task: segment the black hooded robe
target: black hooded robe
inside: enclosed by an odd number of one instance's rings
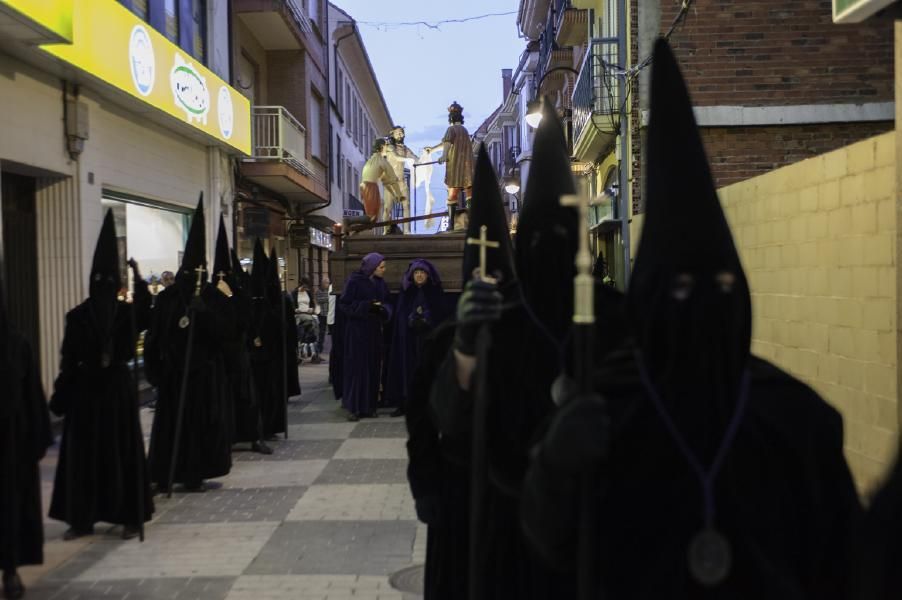
[[[283,381],[285,364],[283,365],[281,317],[269,302],[262,298],[253,300],[253,315],[248,338],[253,379],[256,395],[260,404],[263,438],[268,439],[286,430],[285,413],[285,398]],[[295,354],[293,350],[290,356],[293,362]]]
[[[223,327],[220,314],[213,310],[221,293],[208,283],[201,289],[201,309],[193,312],[195,332],[190,361],[179,452],[174,481],[194,485],[205,479],[225,476],[231,469],[231,437],[233,429],[233,406],[226,388],[228,384],[221,348]],[[157,296],[152,322],[146,337],[145,352],[148,380],[160,390],[153,424],[149,461],[151,480],[161,487],[167,486],[173,447],[187,344],[188,327],[182,328],[178,325],[192,299],[178,283],[167,288]]]
[[[41,501],[41,480],[39,464],[53,440],[46,400],[42,388],[37,366],[28,343],[17,334],[10,333],[4,343],[3,354],[0,354],[0,385],[4,391],[0,400],[0,569],[9,570],[24,565],[43,564],[43,511]]]
[[[751,384],[745,415],[715,485],[717,527],[732,544],[733,568],[726,582],[710,591],[696,583],[688,572],[686,555],[690,539],[702,528],[700,485],[641,387],[632,354],[624,350],[599,368],[594,379],[608,406],[613,442],[605,467],[598,509],[599,571],[606,598],[643,598],[759,600],[763,598],[836,600],[847,598],[852,539],[861,509],[843,454],[841,416],[806,386],[765,361],[753,358],[750,364]],[[535,461],[524,486],[524,526],[533,544],[549,563],[573,571],[577,563],[578,502],[579,478],[547,468],[542,456]],[[600,432],[603,424],[594,422],[584,430]]]
[[[145,281],[136,279],[133,305],[118,300],[112,327],[110,366],[102,366],[103,344],[94,316],[96,310],[90,298],[67,313],[60,368],[50,406],[55,413],[65,418],[49,516],[67,523],[77,531],[89,531],[97,521],[137,527],[139,523],[138,489],[144,495],[141,522],[150,521],[154,510],[151,494],[133,372],[128,363],[135,358],[136,335],[147,328],[150,317],[151,297]],[[144,481],[138,484],[139,473]]]

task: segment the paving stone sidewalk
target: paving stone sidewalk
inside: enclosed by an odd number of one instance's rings
[[[203,494],[175,494],[172,499],[157,496],[155,518],[146,528],[146,542],[120,540],[108,527],[99,526],[94,537],[63,543],[64,524],[48,521],[45,566],[22,569],[30,600],[154,599],[159,598],[218,600],[273,599],[316,600],[413,600],[422,597],[392,589],[388,576],[425,559],[425,528],[417,522],[406,478],[406,430],[402,418],[386,417],[347,423],[327,384],[328,364],[304,364],[300,370],[304,393],[289,408],[289,439],[272,442],[275,452],[270,457],[236,450],[231,475],[214,481],[215,488]],[[52,451],[42,465],[45,506],[51,490],[57,455]],[[149,434],[152,413],[144,410],[145,434]]]

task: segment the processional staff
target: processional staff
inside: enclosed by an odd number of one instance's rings
[[[581,394],[592,394],[594,390],[592,379],[592,371],[594,363],[594,336],[595,332],[594,279],[591,273],[592,261],[588,245],[588,215],[589,207],[599,202],[580,195],[563,195],[560,200],[561,205],[575,208],[578,213],[579,247],[575,258],[576,274],[574,278],[574,309],[573,313],[574,371],[577,389]],[[601,590],[598,567],[597,526],[597,499],[600,493],[598,472],[590,472],[582,478],[580,493],[580,516],[578,574],[578,597],[582,600],[597,600]],[[599,431],[599,435],[606,440],[607,432]]]
[[[485,484],[487,479],[486,444],[487,384],[487,357],[490,344],[490,332],[488,324],[482,324],[476,337],[476,385],[474,390],[471,459],[470,535],[469,540],[469,600],[480,600],[483,595],[483,580],[482,573],[485,566],[479,559],[482,546],[480,542],[484,519],[483,514]],[[487,226],[483,225],[480,229],[479,238],[466,238],[466,244],[479,246],[479,267],[476,277],[479,281],[493,285],[498,281],[487,273],[487,249],[500,249],[500,242],[489,240],[487,236]]]

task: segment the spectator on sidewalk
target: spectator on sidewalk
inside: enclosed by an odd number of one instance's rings
[[[304,277],[300,281],[293,298],[295,306],[295,319],[300,350],[299,359],[310,358],[312,363],[320,363],[318,348],[317,333],[319,325],[319,317],[321,310],[310,290],[312,284],[308,278]]]
[[[325,339],[328,332],[328,327],[330,318],[334,320],[334,310],[331,283],[329,277],[324,275],[321,279],[319,287],[315,294],[315,301],[320,310],[318,316],[319,325],[316,346],[316,354],[311,362],[318,363],[322,361],[321,356],[324,350]]]

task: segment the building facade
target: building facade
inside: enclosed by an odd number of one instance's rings
[[[212,250],[219,215],[231,220],[232,162],[250,151],[250,105],[230,84],[228,16],[222,3],[197,0],[57,0],[39,3],[22,0],[1,0],[0,5],[0,67],[6,75],[0,81],[0,195],[5,284],[13,320],[33,344],[40,360],[43,383],[49,390],[57,370],[65,313],[85,298],[93,250],[106,209],[114,210],[124,275],[126,257],[135,257],[146,277],[178,269],[191,212],[202,193],[207,217],[208,256]]]
[[[267,250],[274,248],[285,261],[284,281],[287,289],[294,287],[300,277],[318,278],[327,273],[331,241],[329,227],[309,219],[311,212],[329,205],[328,70],[326,1],[322,0],[233,0],[232,40],[231,56],[235,69],[235,85],[251,104],[253,141],[250,155],[239,162],[237,173],[236,215],[237,249],[243,262],[250,262],[255,241],[259,237]]]
[[[331,163],[334,167],[330,183],[333,202],[328,208],[317,212],[333,222],[338,224],[344,216],[357,216],[365,214],[359,195],[360,174],[376,139],[387,137],[394,124],[359,31],[352,16],[330,3],[329,8],[329,46],[331,54],[330,73],[330,97]]]

